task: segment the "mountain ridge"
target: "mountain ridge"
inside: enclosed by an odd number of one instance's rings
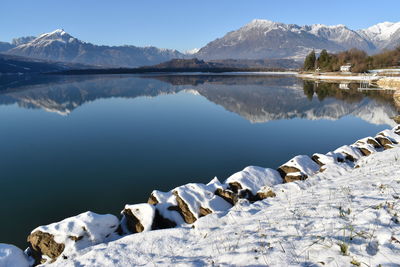
[[[325,48],[330,52],[337,52],[355,48],[363,50],[370,54],[378,53],[383,50],[397,47],[400,43],[400,22],[382,22],[364,29],[352,30],[343,24],[333,25],[316,24],[306,25],[288,24],[261,19],[255,19],[236,30],[230,31],[223,36],[212,41],[203,47],[182,53],[177,50],[157,48],[153,46],[139,47],[131,45],[111,46],[94,44],[79,40],[60,28],[50,33],[45,33],[35,38],[31,36],[13,39],[12,43],[0,42],[0,52],[20,56],[56,61],[61,61],[108,67],[134,67],[154,65],[173,59],[179,59],[198,58],[204,60],[244,59],[248,60],[269,59],[293,59],[301,62],[309,52],[314,49],[318,52]]]
[[[195,55],[200,58],[208,60],[232,58],[239,58],[254,59],[262,57],[275,58],[289,58],[302,60],[308,52],[314,49],[318,51],[325,49],[331,52],[337,52],[353,48],[357,48],[365,51],[370,54],[379,52],[383,49],[390,49],[400,44],[400,23],[385,23],[377,24],[366,29],[356,30],[352,30],[343,24],[333,25],[316,24],[300,26],[296,24],[288,24],[259,19],[255,19],[236,30],[229,32],[222,37],[214,40],[210,42],[199,50]],[[379,37],[386,37],[381,39],[372,38],[377,27],[380,31]],[[384,27],[381,25],[389,25]]]

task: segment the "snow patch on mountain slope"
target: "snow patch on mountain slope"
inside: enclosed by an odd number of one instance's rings
[[[370,27],[359,31],[369,38],[374,41],[385,41],[389,39],[395,33],[400,29],[400,22],[395,23],[391,22],[382,22],[384,23],[379,23]]]

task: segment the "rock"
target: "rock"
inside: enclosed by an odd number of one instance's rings
[[[328,153],[324,155],[325,154],[314,153],[311,159],[315,162],[321,167],[330,164],[335,164],[338,162],[337,159],[336,155],[335,155],[332,153]]]
[[[45,255],[50,258],[54,261],[61,255],[65,248],[65,244],[61,243],[57,243],[54,239],[54,235],[40,231],[35,231],[28,236],[27,241],[30,243],[29,247],[36,264],[43,263],[42,256]]]
[[[77,251],[96,244],[104,242],[108,238],[116,234],[119,224],[118,218],[109,214],[101,215],[91,212],[87,212],[65,219],[63,221],[44,226],[41,226],[33,230],[31,234],[28,236],[28,240],[31,254],[35,259],[37,263],[42,262],[47,257],[54,261],[61,255],[64,257],[68,257]]]
[[[340,158],[340,154],[345,160],[349,161],[354,162],[361,158],[363,155],[359,149],[353,146],[352,146],[344,145],[346,146],[342,146],[332,152],[339,155]]]
[[[271,188],[266,186],[267,187],[264,187],[259,191],[256,193],[254,201],[256,201],[263,200],[263,199],[276,197],[276,195],[272,190]]]
[[[364,156],[367,156],[378,151],[384,150],[383,149],[383,147],[379,144],[377,140],[371,137],[366,137],[355,142],[352,146],[357,147]]]
[[[123,211],[121,212],[123,216],[121,223],[122,228],[125,233],[137,233],[151,230],[153,222],[155,215],[155,208],[152,204],[143,203],[145,204],[126,205]]]
[[[297,180],[303,180],[319,171],[320,166],[309,157],[305,155],[300,155],[295,157],[279,167],[278,170],[284,180],[285,183],[290,182]]]
[[[252,196],[255,196],[260,189],[265,186],[271,186],[279,184],[283,182],[282,178],[278,171],[271,169],[254,166],[249,166],[241,171],[234,174],[229,177],[224,183],[229,185],[229,188],[235,193],[241,195],[240,190],[249,190]]]
[[[305,174],[301,172],[291,172],[293,173],[288,173],[284,178],[284,182],[287,183],[296,181],[300,180],[304,180],[308,178],[309,177]]]
[[[388,138],[383,136],[376,136],[375,138],[379,143],[385,150],[390,149],[394,147],[393,145],[394,145],[392,141]]]
[[[178,210],[185,222],[190,224],[195,222],[199,217],[215,212],[228,210],[232,206],[229,202],[218,196],[214,194],[216,190],[223,187],[216,178],[211,181],[211,182],[206,185],[197,183],[192,183],[188,184],[175,188],[172,192],[176,199]]]
[[[393,144],[397,144],[400,143],[400,136],[393,131],[389,130],[385,130],[378,133],[376,137],[385,137],[390,140]]]
[[[238,200],[238,198],[237,193],[235,193],[232,191],[228,189],[217,188],[216,192],[215,190],[215,195],[216,195],[222,198],[226,201],[230,203],[232,206],[236,204]]]
[[[22,250],[17,247],[13,245],[5,244],[1,244],[0,242],[0,266],[3,267],[28,267],[30,266],[29,261],[27,256]]]
[[[194,223],[197,219],[194,213],[194,212],[191,211],[187,203],[179,196],[178,192],[174,191],[173,193],[176,197],[176,198],[178,205],[178,210],[181,215],[186,223],[190,224]]]
[[[163,192],[156,190],[154,190],[151,194],[149,198],[147,203],[153,205],[155,205],[159,203],[162,203],[169,202],[167,201],[171,198],[172,194],[171,192]]]

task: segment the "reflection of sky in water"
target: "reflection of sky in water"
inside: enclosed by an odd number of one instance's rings
[[[0,241],[23,246],[28,232],[40,224],[46,224],[88,210],[103,213],[118,213],[126,203],[145,202],[152,189],[168,190],[178,185],[190,182],[207,182],[216,176],[222,179],[248,165],[275,167],[298,154],[311,154],[315,152],[325,152],[387,128],[395,111],[387,97],[375,96],[366,97],[356,93],[347,96],[328,88],[318,96],[308,91],[308,96],[295,78],[284,78],[272,80],[265,78],[251,79],[238,77],[230,80],[217,79],[210,82],[181,85],[188,81],[171,81],[137,78],[86,80],[81,82],[28,86],[0,92],[0,162],[1,176],[0,213],[9,220],[1,222]],[[69,108],[69,116],[62,116],[48,111],[65,111],[65,107]]]

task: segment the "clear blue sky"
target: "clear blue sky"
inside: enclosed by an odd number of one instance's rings
[[[72,35],[82,40],[98,44],[114,45],[129,44],[141,46],[150,45],[166,48],[172,48],[183,50],[201,47],[210,41],[240,27],[255,18],[267,19],[287,23],[293,23],[302,25],[320,23],[329,25],[344,24],[353,29],[360,29],[384,21],[400,22],[400,0],[345,0],[312,0],[308,1],[294,0],[202,0],[198,1],[182,0],[149,0],[145,1],[125,0],[14,0],[0,0],[0,41],[10,41],[15,37],[31,35],[36,35],[59,28],[63,28]]]

